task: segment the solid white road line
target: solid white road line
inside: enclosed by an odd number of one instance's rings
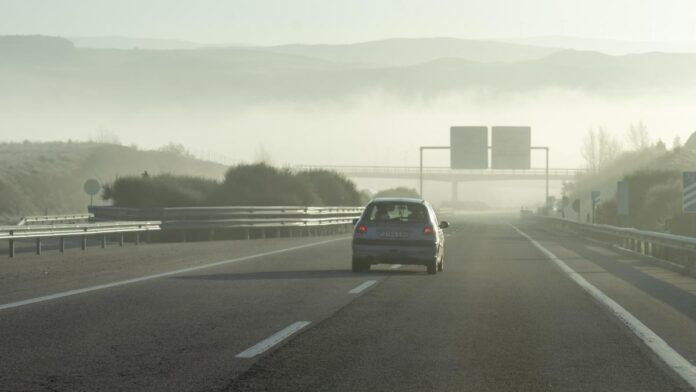
[[[393,270],[402,268],[402,265],[400,264],[394,264],[396,265],[392,265],[389,269],[392,269]]]
[[[308,321],[299,321],[274,334],[235,356],[238,358],[252,358],[268,350],[281,342],[303,328],[311,323]]]
[[[518,233],[527,239],[551,261],[587,292],[599,302],[605,306],[617,317],[658,356],[671,368],[678,374],[692,387],[696,390],[696,366],[693,365],[672,348],[660,337],[620,305],[590,283],[578,273],[571,268],[562,260],[544,247],[538,242],[522,231],[513,225],[511,225]]]
[[[364,282],[358,286],[348,292],[351,294],[358,294],[375,284],[378,282],[375,280],[370,280]]]
[[[270,256],[294,251],[307,248],[323,245],[329,243],[347,239],[345,238],[334,239],[318,242],[277,250],[217,262],[186,268],[130,279],[62,292],[19,301],[4,304],[0,304],[0,310],[2,310],[19,307],[36,303],[48,301],[90,292],[141,282],[180,274],[213,267]]]

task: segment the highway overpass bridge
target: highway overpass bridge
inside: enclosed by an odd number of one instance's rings
[[[499,170],[493,169],[471,170],[454,170],[447,167],[423,167],[423,179],[429,181],[453,182],[472,181],[509,181],[532,180],[544,180],[546,175],[546,169],[514,170]],[[296,171],[318,169],[325,169],[334,170],[352,178],[408,179],[418,180],[420,175],[420,168],[416,166],[331,166],[309,165],[298,165],[291,168]],[[575,178],[576,174],[581,173],[581,169],[554,169],[548,171],[549,179],[557,181],[571,180]]]
[[[448,167],[423,167],[423,180],[427,181],[450,182],[452,190],[452,201],[458,201],[458,190],[460,182],[486,181],[546,181],[547,169],[516,170],[506,169],[454,170]],[[319,169],[325,169],[334,170],[343,174],[350,178],[397,179],[420,180],[420,167],[416,166],[338,166],[298,165],[290,169],[296,171]],[[549,168],[548,173],[548,181],[568,181],[573,179],[583,170],[579,169]]]

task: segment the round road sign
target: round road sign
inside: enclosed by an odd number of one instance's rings
[[[84,183],[84,187],[83,188],[86,194],[90,195],[91,196],[97,195],[101,190],[101,184],[95,179],[89,179]]]

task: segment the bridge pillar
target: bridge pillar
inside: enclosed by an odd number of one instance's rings
[[[458,190],[459,182],[457,181],[452,181],[451,184],[451,201],[453,202],[457,202],[458,200]]]

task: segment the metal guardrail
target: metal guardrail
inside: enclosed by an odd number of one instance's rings
[[[160,221],[139,221],[137,222],[112,222],[73,224],[50,225],[34,225],[0,226],[0,240],[9,240],[9,257],[15,257],[15,241],[25,239],[34,239],[36,242],[36,253],[41,255],[42,249],[42,239],[49,238],[59,238],[59,252],[65,252],[65,239],[71,237],[80,237],[82,240],[82,250],[86,249],[87,245],[87,238],[93,236],[101,236],[101,243],[102,247],[106,246],[107,236],[119,235],[119,245],[123,246],[124,242],[124,234],[130,233],[134,233],[134,242],[139,244],[139,233],[156,231],[160,230]]]
[[[581,223],[559,218],[534,216],[534,219],[547,221],[559,228],[574,231],[588,237],[612,244],[641,254],[676,263],[683,268],[683,273],[696,273],[696,238],[672,234],[606,225]]]
[[[78,223],[82,223],[87,222],[94,217],[93,214],[79,214],[57,215],[35,216],[30,216],[24,217],[16,224],[19,226],[29,225],[48,224],[59,224]]]
[[[181,241],[187,241],[187,235],[193,232],[205,232],[206,239],[213,239],[219,231],[237,230],[241,238],[249,239],[253,236],[263,238],[272,235],[276,237],[289,236],[317,235],[346,232],[352,225],[353,220],[360,217],[363,207],[330,207],[276,206],[204,207],[152,208],[142,209],[98,206],[89,208],[97,220],[156,220],[161,221],[162,232],[178,232]]]

